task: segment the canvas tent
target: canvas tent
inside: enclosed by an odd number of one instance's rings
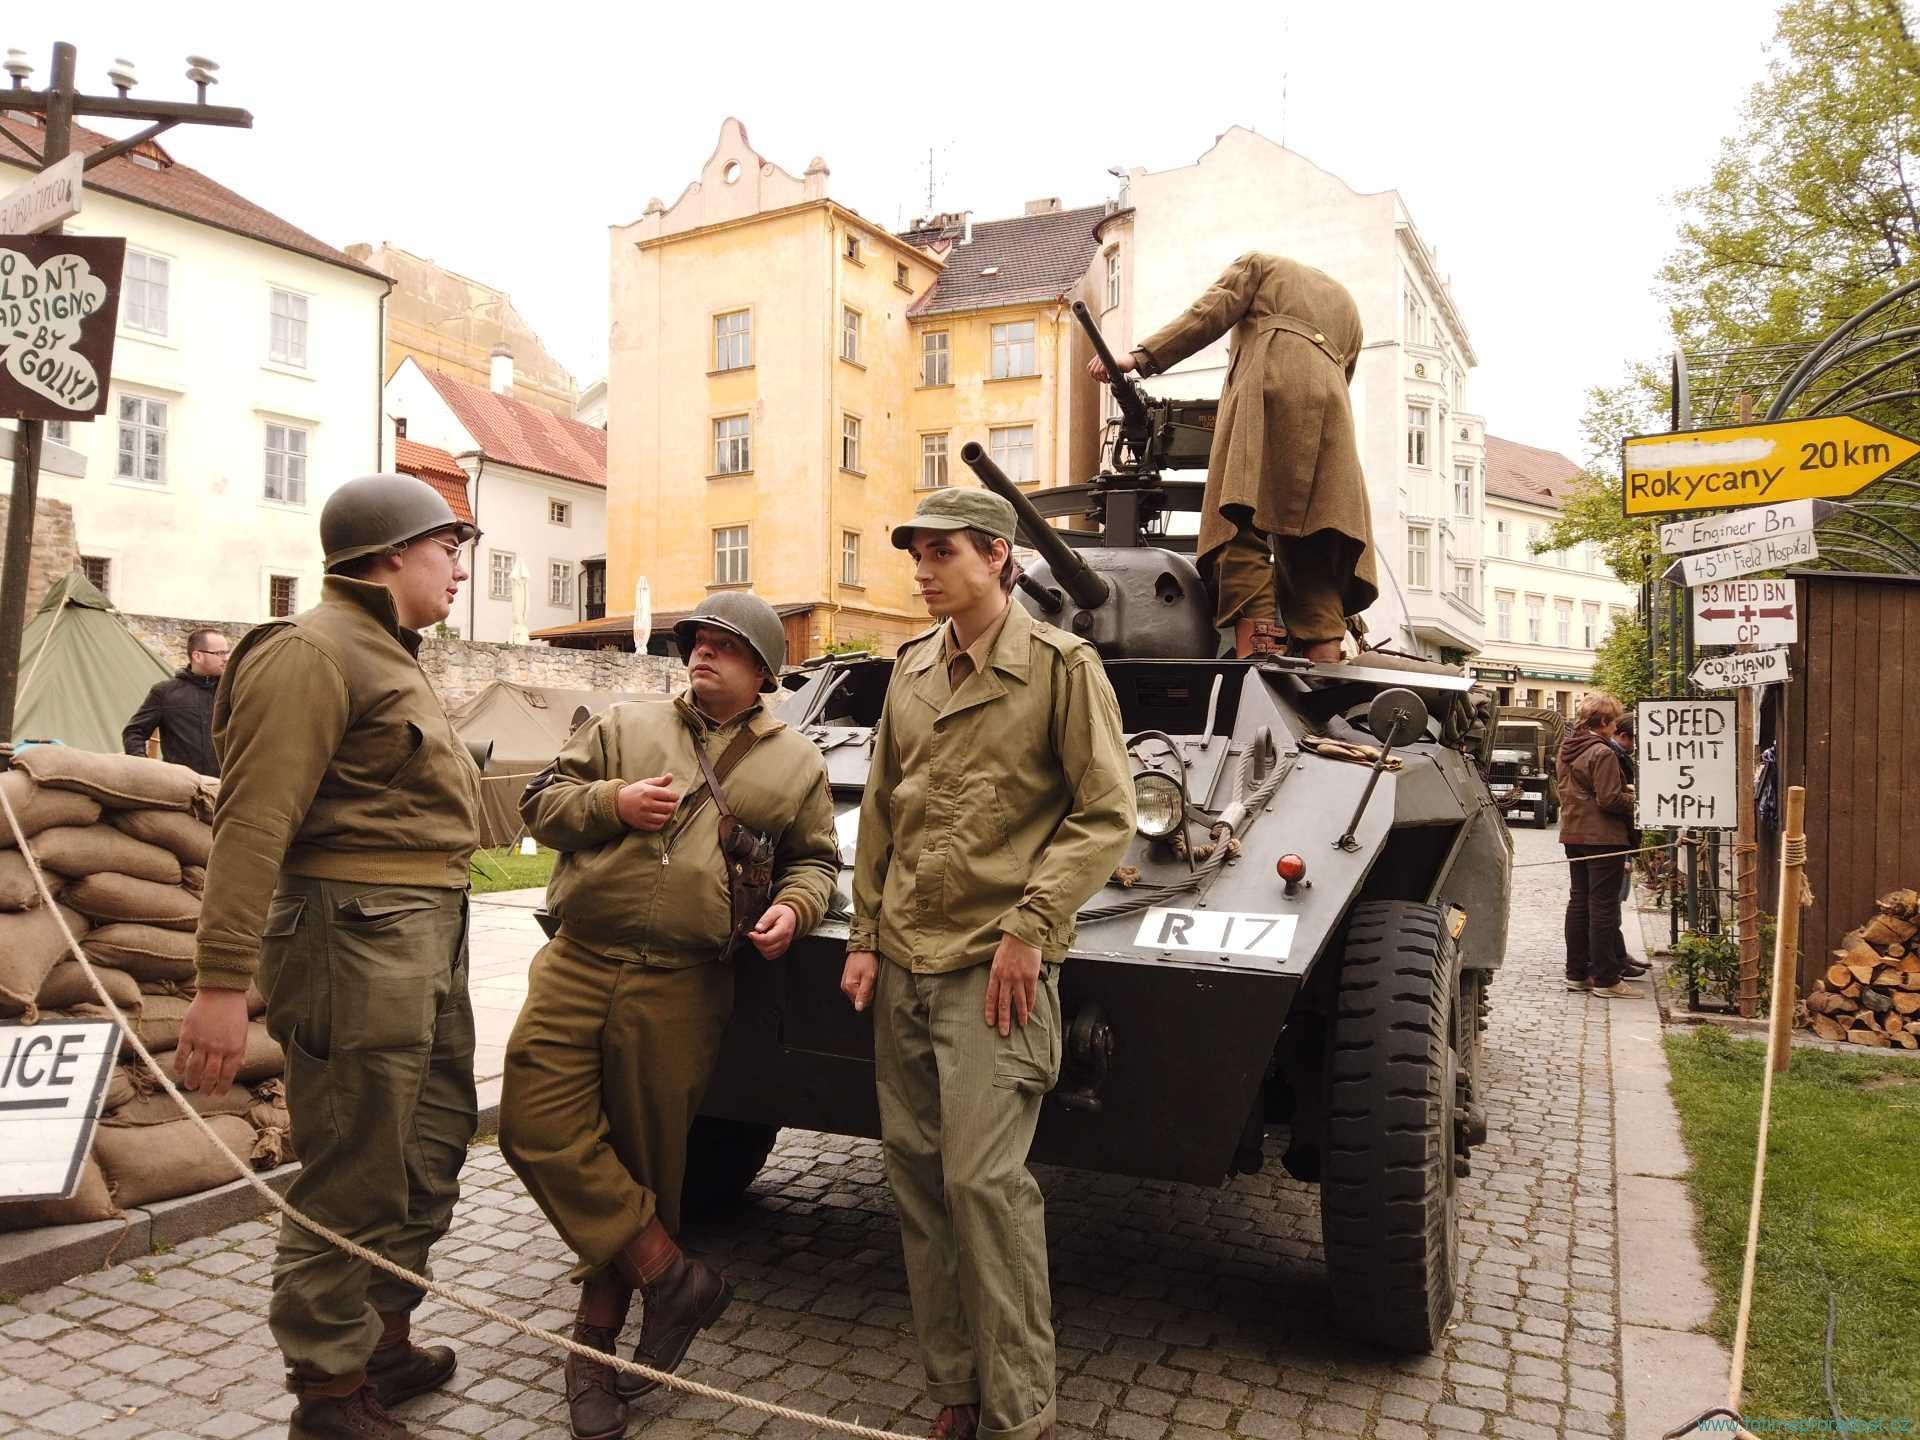
[[[450,714],[456,730],[463,742],[493,742],[494,749],[482,788],[482,846],[510,845],[522,831],[518,804],[526,782],[552,760],[579,724],[619,702],[666,702],[667,697],[656,693],[602,692],[556,689],[496,681]]]
[[[19,692],[14,729],[17,738],[54,741],[97,752],[116,753],[122,751],[122,731],[153,685],[174,672],[125,627],[101,592],[76,570],[55,584],[22,634]]]

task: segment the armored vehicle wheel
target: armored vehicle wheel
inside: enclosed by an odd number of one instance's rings
[[[682,1189],[682,1217],[690,1221],[719,1211],[737,1202],[763,1167],[779,1133],[778,1127],[699,1115],[695,1120],[689,1135],[686,1172]]]
[[[1456,953],[1439,908],[1396,900],[1357,905],[1349,921],[1328,1060],[1326,1139],[1321,1185],[1322,1229],[1336,1317],[1354,1335],[1397,1350],[1430,1351],[1437,1345],[1454,1306],[1457,1239],[1455,1110],[1458,1079]]]

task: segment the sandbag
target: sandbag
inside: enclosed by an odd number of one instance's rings
[[[43,1011],[61,1009],[76,1005],[100,1005],[99,995],[78,962],[68,959],[58,962],[43,980],[35,1001]],[[142,1007],[144,997],[135,978],[119,970],[98,966],[94,972],[115,1004],[131,1017],[136,1016]]]
[[[187,931],[195,930],[201,906],[200,899],[177,885],[165,885],[116,873],[91,874],[70,884],[62,897],[64,903],[102,923],[129,922]]]
[[[161,1051],[170,1051],[177,1045],[180,1030],[191,1002],[188,997],[147,995],[141,1014],[134,1027],[141,1041],[157,1057]],[[132,1047],[125,1047],[130,1055]]]
[[[236,1084],[250,1086],[285,1075],[285,1059],[283,1050],[268,1032],[264,1023],[256,1020],[248,1024],[246,1049],[235,1077]],[[156,1064],[178,1083],[178,1078],[174,1066],[174,1052],[177,1047],[177,1031],[174,1043],[170,1043],[164,1050],[148,1045]],[[152,1085],[151,1077],[146,1077],[148,1084]]]
[[[110,1113],[138,1099],[144,1092],[135,1079],[137,1073],[151,1084],[151,1077],[126,1064],[116,1064],[109,1077],[107,1091],[103,1101],[103,1114]]]
[[[123,1209],[209,1190],[241,1177],[229,1160],[192,1119],[182,1118],[171,1123],[123,1127],[101,1126],[96,1132],[94,1151],[114,1203]],[[205,1121],[224,1144],[245,1160],[252,1154],[255,1130],[242,1115],[220,1114]]]
[[[30,866],[17,847],[0,850],[0,911],[15,912],[30,909],[42,903],[41,893],[34,880]],[[65,885],[65,878],[57,873],[42,871],[48,890],[57,897]]]
[[[39,786],[21,768],[0,772],[0,789],[14,810],[21,829],[29,838],[52,826],[87,825],[97,822],[102,812],[98,802],[82,794]],[[0,810],[0,848],[18,848],[12,826],[6,823],[4,810]]]
[[[62,745],[36,745],[17,754],[14,763],[42,786],[82,793],[115,810],[146,809],[190,811],[200,790],[200,778],[188,767],[139,756],[93,752]]]
[[[50,1226],[95,1222],[118,1218],[121,1213],[115,1206],[99,1163],[90,1155],[84,1162],[75,1194],[71,1198],[22,1201],[0,1201],[0,1233],[4,1233]]]
[[[173,1123],[185,1117],[176,1101],[161,1088],[149,1094],[133,1099],[104,1115],[100,1124],[115,1126],[148,1126]],[[218,1098],[198,1092],[182,1091],[194,1110],[203,1116],[234,1115],[250,1118],[251,1112],[262,1104],[246,1086],[234,1085]]]
[[[140,981],[184,986],[195,979],[195,936],[189,931],[132,923],[112,923],[99,926],[88,934],[82,948],[91,960],[124,972]]]
[[[37,1009],[36,996],[55,965],[68,956],[68,942],[58,923],[63,917],[76,940],[85,936],[89,927],[86,918],[62,905],[50,909],[44,906],[18,913],[0,913],[0,1016],[17,1016]]]
[[[108,818],[114,827],[135,839],[167,849],[184,865],[205,866],[210,855],[212,840],[211,826],[187,812],[160,810],[128,810],[111,812]]]
[[[112,872],[168,886],[181,884],[181,863],[171,851],[135,838],[106,823],[82,827],[68,826],[50,828],[31,838],[31,851],[44,869],[75,879],[98,873]]]
[[[186,864],[182,866],[182,884],[195,895],[205,896],[207,870],[203,865]]]

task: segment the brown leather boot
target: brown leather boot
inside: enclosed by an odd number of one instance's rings
[[[614,1440],[625,1432],[629,1417],[627,1405],[615,1387],[616,1374],[609,1366],[569,1353],[565,1363],[565,1387],[572,1435],[578,1440]],[[614,1354],[619,1332],[625,1323],[633,1288],[609,1265],[589,1276],[583,1283],[571,1338],[607,1355]]]
[[[441,1387],[453,1374],[457,1365],[455,1353],[447,1346],[419,1347],[410,1342],[410,1311],[383,1315],[383,1334],[367,1363],[367,1379],[381,1405],[390,1408],[405,1400]]]
[[[346,1376],[328,1376],[309,1365],[290,1365],[285,1387],[299,1398],[289,1422],[289,1440],[407,1440],[412,1433],[385,1412],[362,1370]]]
[[[731,1290],[723,1278],[699,1260],[688,1258],[656,1218],[615,1257],[613,1264],[623,1279],[641,1291],[644,1303],[642,1333],[634,1349],[634,1360],[667,1373],[678,1369],[697,1333],[716,1322],[731,1300]],[[622,1374],[615,1381],[620,1394],[629,1401],[658,1387],[658,1382]]]
[[[942,1408],[930,1433],[931,1440],[976,1440],[979,1420],[979,1406],[970,1405],[950,1405]]]

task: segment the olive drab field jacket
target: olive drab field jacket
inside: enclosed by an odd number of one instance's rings
[[[1134,801],[1118,706],[1095,650],[1085,641],[1037,621],[1012,601],[987,667],[951,690],[943,650],[945,625],[900,649],[889,685],[860,816],[849,950],[873,950],[916,972],[948,972],[990,962],[1003,933],[1037,946],[1048,963],[1062,961],[1074,939],[1076,913],[1109,880],[1134,831]]]

